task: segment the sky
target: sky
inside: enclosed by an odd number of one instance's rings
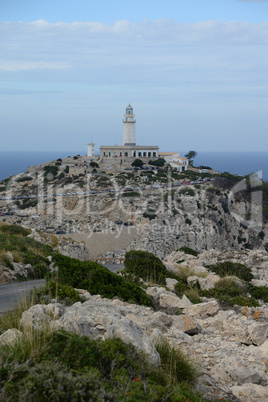
[[[263,151],[268,149],[268,0],[139,0],[131,1],[113,0],[52,0],[0,0],[0,151],[69,151],[86,150],[86,143],[95,142],[97,152],[100,145],[123,144],[123,120],[126,106],[131,102],[136,116],[136,139],[138,145],[158,145],[161,151],[193,150],[197,151]]]

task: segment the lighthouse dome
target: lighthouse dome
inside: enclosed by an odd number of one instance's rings
[[[126,114],[133,114],[133,109],[131,105],[129,104],[126,109]]]

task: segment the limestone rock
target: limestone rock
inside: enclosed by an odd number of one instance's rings
[[[266,340],[268,335],[268,324],[257,323],[253,323],[255,324],[250,325],[248,329],[249,338],[252,342],[254,344],[258,346],[262,345]]]
[[[184,295],[183,296],[179,303],[178,302],[178,307],[182,309],[186,308],[187,307],[191,306],[194,304],[186,297],[188,296]]]
[[[202,329],[199,323],[192,317],[188,315],[183,315],[179,316],[173,316],[173,321],[172,326],[184,332],[189,335],[194,335],[199,333],[203,330]]]
[[[166,278],[166,284],[167,288],[171,290],[172,291],[174,290],[174,286],[179,282],[175,279],[170,278]]]
[[[88,248],[85,244],[81,243],[82,244],[77,244],[65,241],[61,241],[60,253],[66,256],[73,258],[75,258],[81,261],[86,261],[90,259],[90,253]]]
[[[219,311],[219,305],[217,301],[213,300],[208,302],[196,304],[191,306],[184,309],[184,313],[192,316],[199,317],[215,316]]]
[[[179,303],[181,300],[179,297],[174,294],[161,293],[159,299],[159,301],[160,307],[170,309],[174,308],[178,308]]]
[[[14,329],[9,329],[3,333],[0,337],[0,345],[16,343],[15,342],[23,335],[21,331],[18,330],[13,328]]]
[[[238,401],[247,402],[258,401],[263,402],[268,401],[268,387],[252,383],[247,383],[245,384],[231,387],[231,391],[235,397],[236,397],[240,400]]]

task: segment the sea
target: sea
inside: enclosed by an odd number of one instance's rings
[[[194,166],[208,166],[219,172],[227,172],[244,176],[245,175],[258,172],[258,176],[263,178],[264,180],[268,180],[268,152],[197,152],[197,155],[194,159]],[[22,152],[8,151],[4,152],[0,150],[0,181],[16,174],[26,172],[29,166],[40,164],[60,158],[64,158],[68,156],[83,155],[86,153],[79,151],[71,151],[67,152],[51,151]],[[181,156],[185,155],[186,152],[180,152]]]

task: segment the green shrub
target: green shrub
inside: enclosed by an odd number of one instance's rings
[[[66,304],[72,304],[76,302],[83,301],[84,301],[84,299],[80,297],[79,293],[72,286],[60,284],[53,280],[51,280],[46,283],[45,287],[41,289],[36,291],[38,297],[40,298],[44,296],[48,296],[51,298],[56,298],[60,301],[62,301]]]
[[[192,255],[194,256],[198,256],[199,254],[199,252],[191,248],[184,246],[185,247],[181,247],[178,251],[181,251],[185,253],[186,254]]]
[[[99,168],[99,166],[97,162],[92,161],[91,163],[90,161],[90,166],[94,168]]]
[[[15,402],[26,401],[47,402],[51,400],[64,402],[83,401],[106,401],[113,400],[113,396],[111,392],[105,390],[103,383],[97,371],[93,370],[86,373],[77,375],[73,372],[68,370],[63,366],[57,363],[45,361],[23,371],[17,369],[13,374],[13,378],[5,386],[5,400]]]
[[[121,194],[121,197],[131,198],[134,197],[140,197],[140,193],[133,191],[131,192],[125,192]]]
[[[208,290],[200,290],[200,295],[205,297],[212,298],[216,298],[222,306],[228,307],[236,305],[254,307],[256,307],[260,305],[254,297],[249,297],[245,296],[245,289],[237,284],[233,279],[229,278],[224,278],[215,284],[215,288]]]
[[[151,281],[155,283],[161,284],[165,284],[165,278],[174,276],[169,272],[159,258],[154,256],[151,252],[139,251],[133,250],[126,253],[125,258],[125,271],[133,274],[141,278],[146,281]]]
[[[33,178],[29,176],[24,176],[20,177],[16,179],[15,178],[15,182],[21,183],[19,182],[29,181],[33,180]]]
[[[181,190],[180,191],[179,193],[184,195],[193,196],[195,195],[195,191],[193,189],[189,188],[185,188]]]
[[[144,164],[142,160],[138,159],[136,159],[132,162],[131,166],[136,167],[140,167],[144,165],[142,164]]]
[[[58,254],[54,254],[53,260],[58,267],[57,277],[60,284],[69,285],[75,288],[87,289],[92,295],[99,294],[104,297],[111,298],[117,296],[125,301],[132,302],[145,305],[150,306],[151,302],[144,290],[134,283],[128,282],[122,277],[111,272],[106,268],[96,262],[88,261],[81,261]]]
[[[153,161],[151,160],[147,163],[154,166],[156,166],[160,167],[164,166],[165,162],[165,159],[161,158],[158,159]]]
[[[191,384],[195,383],[199,374],[197,368],[186,356],[181,349],[176,349],[170,346],[168,342],[164,339],[156,344],[156,348],[160,356],[162,370],[164,371],[169,378],[169,383],[174,384],[178,382],[185,382]]]
[[[156,218],[157,216],[156,212],[155,214],[156,211],[152,209],[148,208],[143,214],[143,217],[148,218],[150,219],[148,220],[152,220]]]
[[[215,265],[208,265],[205,267],[217,274],[222,278],[226,276],[235,276],[239,278],[248,282],[250,282],[253,278],[253,276],[251,272],[251,269],[242,264],[238,263],[234,263],[229,261],[224,261],[226,262],[219,263]]]
[[[54,166],[50,165],[48,165],[44,167],[45,175],[51,174],[54,178],[57,175],[58,171],[59,170],[57,166],[53,165]],[[51,179],[47,179],[48,181],[53,180],[52,177]]]
[[[12,235],[27,237],[31,232],[31,230],[29,229],[24,228],[18,225],[12,224],[10,225],[0,225],[0,232],[5,234]]]
[[[256,286],[252,284],[249,284],[249,292],[253,298],[261,300],[266,303],[268,302],[268,287],[264,286]]]
[[[56,401],[60,402],[105,401],[165,401],[169,402],[182,401],[200,402],[205,401],[200,394],[193,392],[189,385],[195,382],[198,374],[194,365],[180,352],[161,342],[158,346],[161,358],[161,364],[158,368],[150,364],[145,356],[137,351],[133,345],[123,343],[120,339],[92,340],[88,337],[69,333],[63,330],[47,334],[39,333],[39,342],[31,343],[31,339],[24,339],[25,348],[31,350],[30,359],[26,353],[23,360],[18,360],[16,353],[17,345],[3,349],[4,362],[0,371],[1,398],[8,402],[19,402],[23,400],[41,402]],[[25,344],[27,340],[29,347]]]
[[[24,199],[22,203],[23,204],[18,205],[19,209],[23,210],[29,208],[33,208],[37,206],[38,204],[38,200],[36,199]]]

